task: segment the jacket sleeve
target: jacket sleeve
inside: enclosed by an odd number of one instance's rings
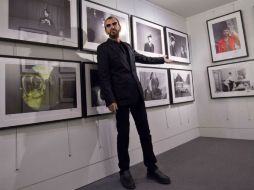
[[[148,57],[141,54],[140,54],[134,50],[132,51],[134,51],[135,59],[136,62],[147,64],[164,64],[164,57]]]
[[[102,47],[104,46],[99,46],[97,49],[97,53],[98,69],[99,79],[101,91],[103,96],[104,96],[106,104],[106,106],[108,106],[114,102],[116,102],[114,94],[112,90],[111,77],[110,72],[110,68],[108,55],[106,49]]]

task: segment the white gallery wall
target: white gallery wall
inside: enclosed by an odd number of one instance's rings
[[[118,171],[116,147],[116,131],[114,115],[55,122],[30,126],[0,130],[0,190],[68,190],[75,189]],[[197,115],[197,99],[201,98],[196,94],[196,101],[194,102],[148,109],[148,115],[154,146],[154,150],[157,155],[161,153],[195,138],[200,136],[198,129],[199,125]],[[184,18],[157,7],[143,0],[97,0],[96,2],[154,22],[183,32],[187,32],[186,21]],[[0,55],[7,55],[60,59],[84,61],[96,61],[96,56],[92,54],[76,50],[67,49],[0,41]],[[131,118],[130,144],[129,151],[132,165],[142,161],[142,153],[138,137],[133,120]],[[191,66],[173,64],[164,66],[165,67],[192,69]],[[194,86],[199,93],[198,80]],[[195,58],[195,65],[199,64]]]
[[[234,2],[205,12],[191,17],[187,18],[187,26],[191,41],[192,59],[192,64],[196,97],[195,95],[198,112],[199,126],[201,136],[229,138],[244,139],[254,139],[254,98],[252,97],[233,98],[211,99],[210,96],[209,85],[207,71],[207,66],[223,64],[245,60],[254,59],[254,21],[253,23],[254,15],[254,0],[239,0]],[[206,22],[208,20],[238,10],[242,10],[243,19],[246,35],[246,39],[249,52],[249,57],[221,62],[212,63],[211,58],[209,41]]]

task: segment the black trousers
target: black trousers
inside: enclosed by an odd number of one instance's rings
[[[157,161],[153,151],[153,148],[151,136],[148,123],[146,110],[145,106],[144,101],[140,98],[135,104],[131,105],[118,106],[118,109],[116,114],[117,128],[118,133],[117,138],[117,147],[119,163],[120,173],[124,171],[129,169],[130,162],[129,153],[128,155],[129,139],[129,134],[130,128],[129,115],[130,111],[134,119],[139,136],[143,153],[143,157],[145,166],[146,166],[149,171],[153,171],[157,169],[156,163]]]

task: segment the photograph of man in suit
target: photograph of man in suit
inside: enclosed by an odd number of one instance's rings
[[[144,47],[144,51],[148,52],[152,52],[153,54],[154,50],[154,44],[152,42],[152,35],[151,34],[147,36],[148,41],[145,43]]]
[[[152,139],[149,128],[142,87],[137,75],[135,62],[151,64],[163,64],[164,62],[169,63],[172,61],[164,57],[153,58],[142,55],[138,53],[127,43],[120,40],[119,35],[121,30],[121,26],[117,18],[111,16],[106,19],[104,23],[105,31],[109,37],[107,41],[98,46],[97,51],[98,68],[101,91],[106,102],[106,105],[110,111],[116,114],[116,123],[118,135],[117,136],[117,148],[120,172],[120,181],[125,188],[130,189],[135,189],[135,183],[129,170],[130,164],[130,160],[128,151],[129,141],[129,129],[130,131],[129,113],[131,113],[134,119],[139,136],[143,153],[144,163],[147,168],[147,177],[163,184],[170,184],[170,178],[161,172],[156,164],[157,161],[153,151]]]

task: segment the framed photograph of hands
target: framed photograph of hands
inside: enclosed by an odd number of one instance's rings
[[[119,21],[121,26],[120,38],[124,41],[130,43],[129,21],[129,15],[125,13],[119,11],[96,3],[90,2],[86,0],[81,0],[81,12],[82,17],[81,21],[82,35],[82,49],[85,50],[97,51],[97,46],[108,39],[108,37],[106,33],[105,32],[104,26],[104,22],[107,17],[112,16],[116,17]]]
[[[86,117],[94,116],[111,113],[109,109],[106,106],[105,100],[103,99],[103,95],[101,94],[101,90],[99,84],[98,71],[98,67],[96,63],[85,63],[83,64],[84,74],[85,75],[83,79],[84,81],[85,79],[85,88],[82,89],[85,90],[86,104],[86,106],[82,106],[86,109],[84,111]]]
[[[156,57],[160,57],[165,55],[165,48],[164,35],[163,26],[161,26],[157,24],[151,22],[134,16],[131,17],[132,23],[132,32],[133,46],[136,51],[147,56]]]
[[[146,107],[154,107],[159,106],[168,105],[170,104],[169,97],[169,91],[168,74],[167,69],[155,68],[141,67],[137,67],[137,74],[141,83],[143,89],[143,93]]]
[[[211,53],[212,58],[212,62],[216,62],[233,59],[237,58],[246,57],[248,56],[248,52],[247,45],[245,37],[245,33],[241,10],[235,12],[212,19],[208,20],[207,23]]]
[[[193,84],[192,71],[190,70],[171,69],[169,69],[169,70],[170,85],[171,97],[171,103],[174,104],[188,102],[194,101],[194,91]]]
[[[52,121],[77,118],[82,118],[81,97],[80,68],[80,62],[56,60],[50,60],[35,58],[31,59],[18,57],[0,57],[0,106],[0,128],[15,126],[26,125]]]
[[[239,97],[254,96],[254,75],[253,77],[254,69],[254,60],[248,60],[250,61],[245,61],[232,64],[232,63],[215,66],[213,66],[207,67],[207,69],[209,80],[211,96],[211,98],[220,98]]]
[[[176,62],[184,63],[189,64],[190,62],[189,44],[188,39],[188,35],[179,31],[166,27],[165,26],[166,43],[167,41],[166,46],[167,54],[169,58],[170,59]]]
[[[78,48],[78,27],[77,0],[45,0],[41,1],[27,0],[1,0],[0,7],[1,16],[0,19],[1,28],[0,33],[0,39],[8,41],[17,41],[27,43],[33,43],[46,45],[53,46],[59,46],[69,48]]]

